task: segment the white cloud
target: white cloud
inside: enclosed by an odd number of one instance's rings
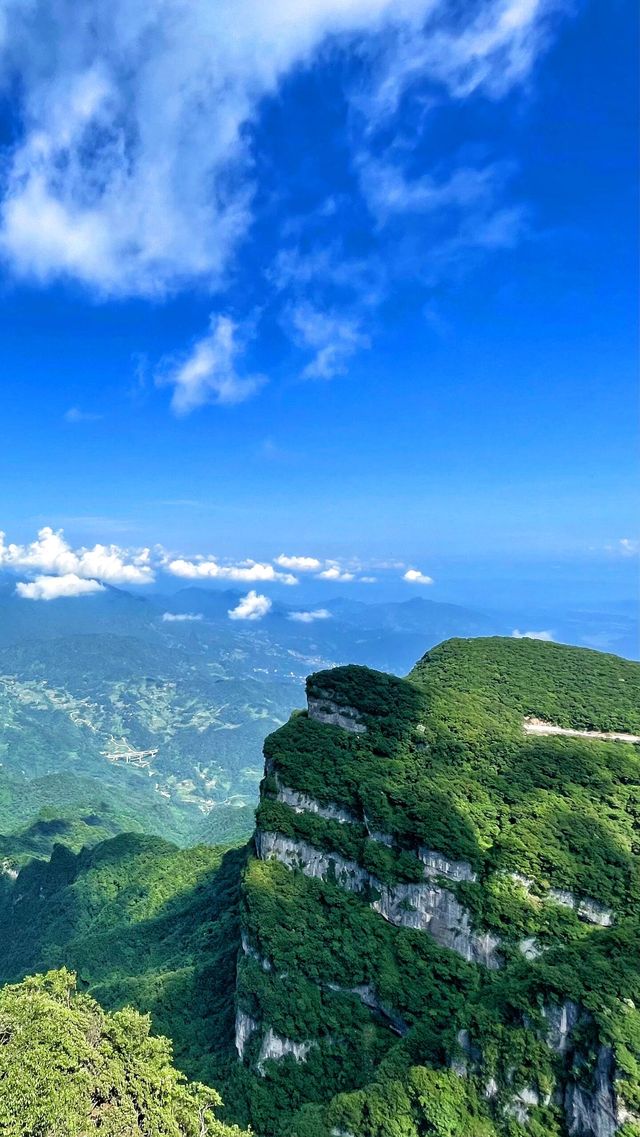
[[[145,584],[154,581],[154,572],[150,563],[150,550],[145,549],[134,551],[124,549],[116,545],[97,544],[91,548],[81,548],[74,550],[64,538],[62,530],[55,531],[49,527],[43,527],[38,533],[36,540],[27,545],[5,544],[5,535],[0,532],[0,568],[38,570],[44,573],[60,575],[74,574],[84,579],[97,579],[113,584]]]
[[[473,204],[488,171],[460,170],[441,180],[425,175],[411,181],[398,159],[373,162],[371,142],[409,94],[422,102],[418,122],[439,102],[464,99],[479,89],[493,99],[525,81],[547,39],[547,16],[569,0],[479,0],[465,7],[437,0],[241,0],[83,1],[81,19],[75,0],[0,0],[2,95],[11,100],[12,139],[4,148],[0,216],[0,253],[16,275],[43,282],[70,276],[101,296],[156,296],[195,286],[222,291],[259,210],[256,154],[263,142],[256,130],[264,102],[296,68],[309,66],[329,44],[337,52],[358,51],[357,83],[344,90],[350,109],[350,157],[362,180],[362,190],[376,218],[452,204],[471,213],[459,233],[429,257],[427,248],[415,253],[419,263],[448,264],[460,250],[512,245],[522,232],[522,211]],[[294,340],[313,354],[302,375],[325,379],[344,373],[353,354],[370,345],[367,315],[388,291],[390,273],[381,258],[345,256],[337,238],[330,249],[324,239],[271,253],[265,276],[274,291],[283,293],[279,312]],[[172,409],[182,415],[208,403],[231,405],[252,398],[266,380],[239,367],[245,337],[229,315],[215,313],[206,332],[161,378],[173,388]],[[339,210],[341,195],[330,190],[317,215],[327,218]],[[415,154],[414,138],[390,131],[405,154]],[[293,218],[289,236],[306,232],[308,217]],[[86,412],[70,407],[69,421],[88,421]],[[327,296],[327,288],[351,295]]]
[[[380,121],[396,112],[403,96],[427,76],[445,88],[450,99],[464,99],[480,88],[492,97],[499,98],[515,85],[525,81],[538,55],[545,47],[548,37],[548,16],[569,6],[562,0],[485,0],[472,7],[469,3],[467,19],[456,19],[456,10],[449,11],[453,18],[447,21],[447,3],[436,3],[431,6],[432,22],[427,21],[423,34],[412,34],[411,28],[399,26],[378,65],[377,82],[369,89],[365,88],[360,96],[360,102],[368,118],[370,130],[374,130]]]
[[[305,378],[329,379],[346,371],[348,360],[360,349],[370,346],[370,337],[362,330],[359,318],[341,313],[323,311],[306,301],[302,301],[289,308],[288,319],[295,340],[303,347],[311,349],[314,353],[313,359],[305,367],[302,373]]]
[[[403,578],[407,583],[425,585],[431,585],[434,583],[433,578],[416,569],[410,568],[404,573]]]
[[[317,609],[315,610],[290,612],[287,618],[291,621],[310,624],[318,620],[323,620],[331,618],[331,612],[326,609]]]
[[[515,628],[511,634],[512,638],[520,639],[524,638],[549,642],[553,642],[553,636],[552,632],[548,630],[534,631],[527,631],[523,632]]]
[[[16,586],[16,593],[25,599],[50,601],[60,598],[76,597],[95,593],[104,590],[104,586],[98,580],[84,579],[73,572],[58,576],[38,575],[32,582],[19,582]]]
[[[388,159],[375,160],[368,154],[366,161],[362,161],[360,168],[361,183],[370,208],[381,222],[396,214],[411,212],[430,213],[453,208],[466,211],[481,204],[486,206],[493,201],[498,174],[502,175],[502,169],[494,165],[481,168],[463,167],[453,171],[448,177],[439,179],[429,174],[409,179],[401,166],[392,164]]]
[[[93,412],[88,412],[74,406],[68,409],[65,413],[63,417],[67,423],[74,424],[96,422],[100,420],[103,416]]]
[[[340,566],[333,564],[328,567],[320,573],[316,574],[318,579],[336,582],[349,582],[355,580],[355,574],[340,568]]]
[[[302,8],[292,0],[219,2],[168,0],[158,7],[139,0],[86,0],[81,21],[74,0],[44,0],[38,5],[6,0],[3,70],[11,78],[19,68],[19,137],[10,155],[2,213],[1,244],[17,271],[44,280],[57,275],[71,275],[109,294],[154,294],[192,280],[219,281],[252,218],[251,141],[246,128],[255,121],[262,100],[294,66],[307,62],[327,37],[334,33],[375,34],[391,21],[415,28],[431,6],[430,0],[309,0]]]
[[[203,614],[183,613],[178,613],[164,612],[162,618],[163,622],[197,622],[203,620]]]
[[[268,613],[272,606],[272,602],[268,597],[258,594],[255,590],[251,590],[248,594],[241,599],[237,607],[228,611],[229,618],[233,620],[249,620],[253,621],[262,619]]]
[[[154,294],[195,279],[219,281],[252,219],[253,176],[249,127],[255,123],[262,101],[295,66],[307,64],[331,35],[362,37],[371,47],[370,80],[359,84],[370,128],[396,109],[404,92],[428,76],[445,87],[452,98],[463,98],[482,86],[495,98],[525,78],[544,42],[546,15],[558,5],[554,0],[483,0],[466,20],[451,20],[448,0],[309,0],[302,6],[294,0],[235,0],[147,3],[142,0],[85,0],[80,20],[74,0],[43,0],[38,4],[4,0],[4,42],[1,60],[7,83],[20,72],[14,95],[18,137],[8,156],[1,236],[4,251],[19,272],[41,279],[69,274],[107,293]]]
[[[221,564],[213,558],[204,558],[190,561],[182,558],[167,561],[166,566],[167,571],[176,576],[186,579],[217,579],[243,582],[260,581],[280,582],[289,586],[299,583],[294,575],[277,571],[271,564],[256,562],[249,560],[240,564],[230,565]]]
[[[275,558],[275,563],[284,568],[299,572],[315,571],[321,567],[321,561],[316,558],[308,556],[290,556],[281,554]]]
[[[176,414],[185,415],[204,404],[232,405],[247,401],[266,381],[265,377],[259,375],[241,376],[237,373],[236,362],[244,346],[239,342],[237,325],[227,316],[215,315],[211,319],[209,334],[195,343],[188,357],[178,364],[168,369],[159,377],[158,383],[174,387],[171,405]]]
[[[638,540],[627,538],[621,538],[618,543],[619,551],[625,556],[636,556],[640,551],[640,541]]]

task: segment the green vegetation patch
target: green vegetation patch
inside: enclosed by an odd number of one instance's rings
[[[0,1131],[8,1137],[32,1137],[41,1133],[57,1137],[85,1137],[91,1131],[113,1137],[242,1137],[240,1130],[217,1121],[214,1111],[221,1103],[217,1093],[201,1084],[188,1082],[172,1065],[172,1049],[168,1039],[150,1035],[150,1020],[129,1008],[107,1015],[93,999],[76,991],[75,976],[63,970],[33,977],[0,991]]]

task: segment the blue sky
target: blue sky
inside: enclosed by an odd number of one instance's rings
[[[0,1],[2,172],[0,200],[1,315],[0,526],[18,549],[3,559],[23,579],[51,575],[134,584],[135,566],[149,566],[148,580],[174,575],[171,564],[271,565],[280,553],[315,558],[319,565],[299,570],[307,581],[334,567],[350,586],[369,576],[436,599],[463,597],[465,580],[492,604],[509,577],[582,579],[592,596],[630,596],[637,567],[636,165],[635,3],[591,0],[327,0],[178,4],[88,0],[81,19],[72,0]],[[61,559],[60,549],[113,545],[111,562]],[[55,556],[27,548],[44,526],[65,530]],[[279,585],[261,570],[235,578]],[[403,580],[411,568],[436,581]],[[218,573],[192,569],[196,579],[218,580]]]

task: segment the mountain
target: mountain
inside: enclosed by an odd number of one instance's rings
[[[405,680],[355,665],[312,673],[307,682],[307,706],[267,739],[255,839],[247,849],[179,848],[143,834],[121,834],[77,853],[58,844],[51,857],[6,870],[0,895],[0,980],[15,982],[28,973],[66,966],[77,972],[79,987],[111,1010],[128,1004],[152,1013],[154,1028],[172,1037],[179,1069],[221,1089],[228,1118],[264,1137],[632,1137],[640,1135],[640,884],[637,835],[640,794],[640,665],[601,653],[530,640],[483,638],[447,641],[426,654]]]
[[[308,623],[295,618],[301,612],[278,604],[262,623],[229,620],[228,612],[238,604],[240,593],[189,588],[169,597],[140,597],[112,588],[87,597],[44,603],[24,601],[5,588],[0,593],[0,831],[6,834],[36,822],[42,810],[53,804],[77,816],[107,813],[110,831],[141,829],[184,844],[200,841],[222,842],[250,836],[262,769],[261,749],[266,734],[285,722],[300,699],[304,677],[311,669],[351,660],[405,670],[421,646],[440,637],[441,630],[475,632],[494,628],[482,615],[420,600],[391,606],[336,604],[336,614]]]
[[[42,1134],[82,1137],[90,1131],[139,1137],[243,1137],[239,1129],[222,1124],[214,1114],[221,1101],[216,1093],[203,1085],[189,1084],[171,1064],[171,1046],[167,1039],[150,1036],[148,1020],[129,1009],[108,1015],[90,998],[76,991],[74,977],[60,970],[0,991],[0,1021],[2,1025],[2,1045],[0,1049],[0,1130],[8,1137],[32,1137]]]
[[[276,600],[262,621],[230,620],[229,615],[241,599],[238,591],[188,587],[170,595],[136,595],[111,587],[85,597],[35,603],[15,596],[14,585],[0,582],[0,833],[11,835],[47,817],[46,810],[53,805],[68,819],[99,815],[106,833],[131,830],[155,833],[180,844],[241,840],[250,837],[262,768],[261,750],[266,735],[283,724],[301,700],[304,679],[308,672],[350,662],[402,674],[427,647],[448,637],[510,634],[516,627],[567,628],[571,639],[590,638],[598,646],[630,640],[633,621],[621,613],[613,617],[584,612],[558,620],[541,611],[532,625],[521,615],[490,613],[418,597],[401,602],[365,602],[344,596],[316,603],[288,605]]]
[[[256,852],[247,865],[243,894],[243,951],[238,976],[237,1047],[244,1066],[244,1107],[259,1133],[380,1137],[415,1133],[462,1134],[604,1135],[640,1133],[640,977],[638,903],[637,811],[640,791],[640,666],[614,657],[530,640],[448,641],[425,656],[405,681],[352,666],[310,676],[307,714],[298,714],[266,742],[266,772],[257,819]],[[589,732],[626,734],[628,741],[589,736]]]

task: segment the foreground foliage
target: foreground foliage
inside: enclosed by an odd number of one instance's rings
[[[242,1137],[240,1130],[217,1121],[214,1110],[221,1102],[216,1092],[198,1083],[189,1084],[173,1066],[171,1044],[166,1038],[150,1036],[150,1020],[130,1009],[107,1015],[93,999],[77,992],[74,975],[63,970],[27,979],[21,985],[6,987],[0,992],[0,1131],[8,1137],[86,1137],[92,1131],[114,1137]]]
[[[76,854],[58,844],[49,862],[35,860],[23,867],[15,882],[5,878],[5,890],[0,902],[0,981],[13,982],[30,973],[66,966],[78,973],[80,986],[111,1010],[128,1004],[153,1015],[154,1028],[172,1037],[178,1065],[191,1077],[218,1085],[221,1070],[233,1052],[233,999],[239,931],[238,904],[243,851],[204,847],[182,850],[160,839],[137,834],[124,834]]]

